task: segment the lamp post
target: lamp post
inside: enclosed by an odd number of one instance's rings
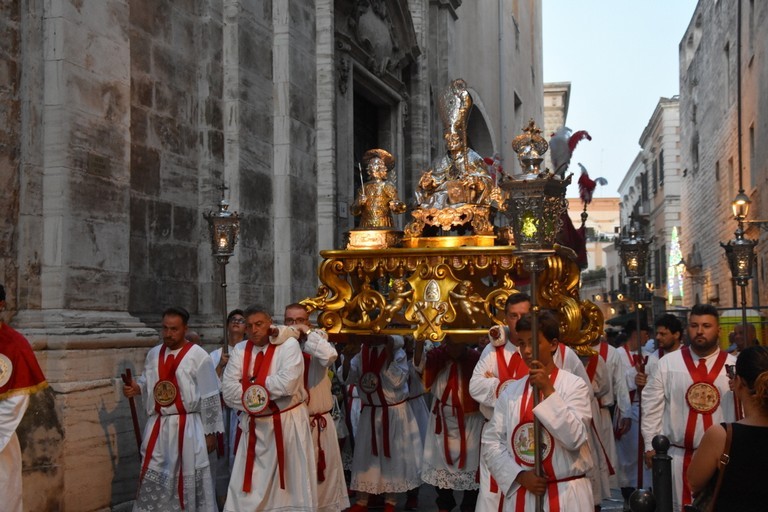
[[[637,360],[636,364],[641,365],[640,372],[644,364],[639,334],[640,330],[640,309],[639,304],[641,296],[642,283],[645,276],[648,253],[648,247],[652,240],[640,236],[634,222],[631,222],[628,237],[617,239],[616,243],[625,272],[630,282],[630,286],[635,289],[636,328],[638,341]],[[638,457],[637,480],[638,489],[643,487],[643,444],[641,431],[638,427]],[[638,388],[638,424],[640,423],[642,412],[642,404],[640,391]]]
[[[521,135],[514,138],[511,146],[516,152],[523,171],[522,175],[514,175],[500,185],[508,195],[506,213],[513,232],[517,252],[523,260],[524,268],[529,271],[531,282],[531,307],[533,316],[532,329],[532,355],[537,361],[539,357],[538,336],[538,273],[547,257],[554,254],[554,243],[562,225],[561,218],[567,208],[565,197],[566,189],[572,178],[563,179],[557,175],[540,169],[544,154],[548,149],[548,144],[532,119]],[[543,476],[541,452],[541,426],[534,414],[533,428],[534,438],[534,471],[539,476]],[[536,496],[536,511],[543,510],[542,496]],[[540,403],[540,395],[537,389],[533,394],[534,407]]]
[[[233,254],[239,233],[240,217],[238,213],[229,211],[229,204],[223,197],[220,202],[218,211],[210,211],[203,214],[209,225],[210,235],[212,246],[212,253],[220,267],[221,288],[222,294],[221,298],[223,325],[223,354],[228,354],[227,305],[226,289],[227,285],[226,278],[226,265]]]
[[[747,334],[746,295],[746,287],[752,275],[754,258],[754,249],[758,242],[744,237],[744,220],[748,213],[750,201],[741,190],[732,204],[734,215],[739,225],[734,233],[735,237],[726,244],[720,243],[721,247],[725,250],[725,254],[733,280],[740,288],[743,331],[745,338]]]
[[[226,265],[233,254],[239,233],[240,223],[240,217],[238,213],[229,211],[229,204],[223,197],[220,202],[218,211],[210,211],[203,214],[208,223],[212,248],[212,253],[219,265],[221,282],[221,311],[223,324],[222,347],[222,357],[228,354],[228,347],[227,304],[226,289],[227,285],[226,278]],[[225,448],[227,469],[230,465],[230,415],[228,409],[225,413]]]

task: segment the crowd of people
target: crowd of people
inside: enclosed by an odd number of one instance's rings
[[[758,483],[766,474],[758,465],[768,444],[768,348],[746,344],[736,356],[720,348],[718,311],[707,304],[692,307],[685,329],[678,317],[666,313],[655,320],[652,348],[649,329],[629,324],[620,347],[598,339],[591,354],[579,355],[560,340],[558,314],[544,310],[532,317],[530,297],[520,292],[507,298],[504,326],[494,326],[476,347],[448,338],[438,345],[399,336],[350,337],[345,344],[333,344],[323,330],[312,327],[308,311],[298,303],[285,307],[283,325],[275,325],[270,312],[258,307],[232,310],[227,319],[227,345],[209,353],[189,339],[189,312],[177,306],[162,312],[162,343],[148,352],[142,374],[124,385],[125,397],[140,397],[147,417],[141,450],[142,461],[134,510],[265,511],[366,511],[377,506],[391,512],[404,501],[406,510],[420,510],[418,489],[425,484],[435,487],[437,509],[486,512],[534,510],[538,500],[548,512],[598,510],[602,501],[618,488],[627,499],[635,488],[651,486],[649,470],[654,454],[651,442],[658,433],[669,438],[672,461],[673,510],[682,510],[718,470],[725,445],[732,455],[716,510],[760,510],[768,496]],[[10,379],[13,393],[0,373],[0,406],[22,413],[29,393],[45,385],[43,374],[31,366],[29,382]],[[0,490],[20,489],[18,447],[14,432],[17,421],[3,438],[0,454],[4,459]],[[8,359],[11,342],[31,354],[27,341],[0,322],[0,356]],[[726,428],[733,423],[733,444],[726,443]]]

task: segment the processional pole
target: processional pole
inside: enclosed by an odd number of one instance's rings
[[[523,132],[513,140],[512,147],[517,154],[523,171],[522,175],[514,175],[500,185],[508,194],[508,206],[506,212],[513,230],[518,255],[522,258],[524,267],[529,272],[531,284],[532,326],[532,354],[535,361],[539,358],[538,335],[539,290],[538,285],[539,272],[547,258],[555,253],[554,248],[555,240],[562,226],[562,218],[567,208],[565,194],[572,177],[566,178],[540,169],[544,154],[548,149],[548,144],[532,119]],[[542,426],[534,414],[533,428],[534,434],[534,471],[537,476],[543,477],[542,462]],[[534,388],[533,399],[534,407],[540,403],[540,390]],[[543,497],[536,495],[536,511],[541,512],[543,508]]]
[[[616,238],[615,244],[619,251],[622,262],[631,287],[635,289],[636,334],[638,342],[636,367],[640,366],[639,370],[644,371],[644,361],[640,339],[640,303],[642,283],[645,275],[648,254],[648,250],[651,240],[643,238],[639,233],[635,225],[634,219],[631,219],[630,224],[629,236],[620,239]],[[641,429],[642,407],[642,391],[639,387],[636,391],[638,398],[638,446],[637,487],[642,489],[643,485],[644,446]]]
[[[239,233],[240,217],[238,213],[229,211],[229,203],[222,197],[218,211],[210,211],[203,214],[209,225],[212,248],[212,253],[219,265],[221,294],[221,310],[223,330],[222,337],[222,357],[228,355],[229,344],[228,340],[227,309],[227,294],[226,265],[233,254]],[[230,458],[230,415],[225,411],[224,419],[225,425],[225,433],[224,433],[227,468],[229,468]],[[226,187],[221,186],[222,196]]]

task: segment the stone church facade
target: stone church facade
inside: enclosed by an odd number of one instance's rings
[[[470,144],[484,156],[500,155],[508,172],[516,167],[509,143],[531,116],[542,125],[541,9],[538,3],[517,0],[208,0],[27,0],[0,3],[0,281],[7,287],[9,309],[3,317],[30,339],[52,388],[35,398],[19,432],[24,452],[24,499],[28,511],[127,509],[133,497],[139,468],[128,406],[121,394],[120,374],[127,367],[140,374],[147,349],[158,343],[159,312],[169,305],[182,305],[192,312],[192,326],[214,344],[220,329],[219,277],[202,213],[216,208],[222,192],[242,217],[240,242],[227,268],[229,307],[260,303],[280,315],[284,305],[315,293],[319,250],[343,247],[344,233],[356,224],[348,208],[361,181],[355,167],[366,148],[381,147],[396,155],[399,195],[409,203],[418,176],[444,149],[436,106],[438,93],[454,78],[465,78],[476,101],[469,128]]]

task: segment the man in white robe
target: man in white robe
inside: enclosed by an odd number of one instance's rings
[[[0,316],[0,497],[2,497],[2,510],[10,512],[22,512],[22,457],[16,430],[29,404],[30,395],[47,387],[47,383],[28,341],[19,333],[4,323]],[[5,288],[0,284],[0,313],[5,309]]]
[[[238,411],[226,406],[222,400],[222,412],[226,431],[224,435],[218,436],[218,443],[217,450],[209,455],[219,506],[223,507],[226,497],[235,452],[234,448],[238,427]],[[221,387],[220,380],[229,358],[229,351],[244,339],[245,327],[245,321],[242,309],[234,309],[227,315],[227,337],[228,349],[225,355],[222,346],[215,349],[210,354]]]
[[[505,494],[504,511],[519,512],[534,509],[535,495],[542,496],[544,510],[554,512],[581,512],[592,509],[593,501],[590,483],[586,475],[594,464],[588,442],[591,418],[590,389],[583,379],[556,367],[552,357],[558,346],[559,324],[553,315],[542,313],[539,318],[539,340],[532,340],[531,320],[527,317],[517,323],[519,349],[530,370],[530,378],[516,380],[500,394],[491,420],[484,431],[482,439],[484,457],[501,490]],[[543,453],[542,467],[546,476],[536,475],[533,469],[533,424],[534,416],[541,422]],[[533,392],[542,392],[542,401],[533,408]],[[533,360],[532,353],[533,342],[539,345],[539,360]]]
[[[394,512],[397,495],[420,485],[420,477],[422,446],[418,426],[407,403],[409,392],[407,384],[409,372],[405,351],[401,348],[395,348],[395,341],[390,337],[363,344],[361,351],[350,360],[345,358],[341,371],[346,383],[357,383],[362,406],[355,442],[350,489],[357,491],[356,503],[350,508],[350,512],[364,512],[368,510],[368,500],[370,494],[385,494],[385,512]]]
[[[301,345],[304,357],[304,384],[308,394],[307,403],[317,470],[314,474],[317,480],[317,512],[339,512],[349,507],[349,501],[335,422],[331,414],[334,404],[334,398],[332,394],[332,384],[329,372],[338,356],[336,349],[328,340],[325,331],[311,328],[308,312],[304,306],[296,303],[286,306],[284,316],[285,325],[295,327],[303,333]]]
[[[643,374],[638,374],[637,380],[640,386],[644,386],[647,382],[647,376],[651,375],[658,365],[659,361],[663,356],[679,349],[682,345],[682,324],[676,316],[668,313],[657,318],[655,324],[657,349],[649,355]]]
[[[593,391],[593,418],[591,426],[593,430],[593,441],[597,444],[593,448],[593,455],[596,470],[592,479],[593,489],[593,495],[596,507],[600,507],[602,500],[611,497],[611,488],[610,477],[615,474],[614,459],[611,454],[615,455],[615,446],[611,418],[607,410],[602,405],[604,401],[613,401],[611,379],[607,365],[599,352],[590,356],[580,357],[583,363]]]
[[[436,502],[439,510],[452,510],[456,505],[454,491],[463,491],[460,512],[475,512],[479,486],[476,477],[479,466],[480,450],[480,439],[486,418],[479,412],[479,404],[469,395],[469,381],[480,354],[466,345],[446,338],[441,346],[424,354],[421,349],[423,342],[416,342],[414,361],[417,370],[423,373],[424,381],[432,396],[433,410],[430,416],[425,441],[421,478],[425,482],[434,486],[438,495]]]
[[[138,493],[133,508],[135,512],[184,509],[191,511],[205,511],[214,512],[218,510],[209,463],[208,454],[216,447],[216,434],[223,431],[223,427],[218,383],[214,367],[207,351],[185,339],[189,314],[184,308],[168,308],[163,312],[162,323],[163,343],[151,349],[147,355],[143,374],[122,389],[126,397],[142,395],[148,418],[142,444],[142,463]]]
[[[638,475],[639,471],[638,460],[639,453],[638,448],[640,429],[638,421],[641,416],[640,405],[640,395],[638,391],[638,369],[644,367],[647,356],[637,353],[641,348],[642,331],[638,330],[634,321],[629,321],[625,329],[628,337],[624,345],[617,349],[622,366],[625,379],[630,398],[631,408],[629,416],[630,424],[628,429],[617,426],[616,445],[618,458],[617,479],[626,505],[630,496],[638,486]],[[642,480],[643,487],[651,485],[651,476],[649,471],[643,469]],[[620,422],[628,417],[623,414],[616,419]]]
[[[469,385],[470,394],[480,405],[480,409],[486,420],[490,420],[501,388],[507,383],[528,375],[528,369],[517,350],[516,343],[517,336],[515,326],[520,317],[528,313],[531,307],[530,297],[526,294],[518,292],[510,295],[505,304],[505,318],[506,328],[498,326],[492,327],[489,333],[491,343],[485,346],[475,367]],[[481,446],[479,469],[479,492],[476,508],[477,512],[497,512],[504,493],[499,492],[497,483],[491,476],[483,455],[483,447]]]
[[[642,393],[643,410],[642,421],[642,430],[645,443],[645,459],[649,466],[655,452],[651,444],[654,436],[662,434],[668,437],[670,444],[669,454],[672,458],[672,474],[673,510],[678,511],[685,505],[691,503],[691,494],[684,476],[693,453],[707,428],[721,422],[732,422],[735,418],[734,400],[724,364],[735,364],[735,358],[719,348],[719,316],[716,308],[707,304],[698,304],[691,309],[688,325],[689,346],[665,355],[651,375]]]
[[[232,351],[222,379],[222,391],[226,405],[243,412],[240,416],[240,438],[238,443],[224,512],[281,511],[311,512],[317,509],[316,467],[303,381],[304,361],[298,340],[299,332],[292,327],[283,327],[275,334],[270,314],[261,309],[252,306],[244,312],[248,340],[240,343]]]
[[[609,463],[614,470],[614,474],[609,475],[609,488],[619,488],[618,481],[618,459],[613,422],[610,411],[615,408],[617,414],[621,416],[616,429],[622,434],[628,432],[631,425],[631,406],[624,369],[621,362],[619,352],[602,337],[597,348],[599,357],[604,361],[608,376],[609,392],[599,398],[600,415],[601,419],[598,425],[603,443],[603,448],[607,451]]]

